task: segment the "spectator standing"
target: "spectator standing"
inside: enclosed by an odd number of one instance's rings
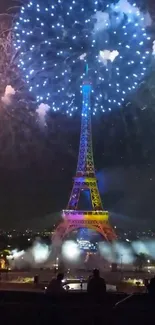
[[[47,288],[47,293],[50,293],[52,295],[60,295],[64,293],[65,293],[65,289],[63,288],[62,281],[64,277],[64,274],[62,273],[60,273],[58,274],[56,279],[52,279],[52,280],[49,284]]]
[[[99,302],[100,301],[103,299],[106,293],[106,285],[105,281],[101,276],[100,278],[100,273],[98,269],[94,269],[93,274],[93,275],[88,281],[87,291],[90,297],[95,300]]]
[[[150,282],[147,287],[148,291],[148,292],[152,298],[155,298],[155,277],[154,277],[152,278],[151,278]]]

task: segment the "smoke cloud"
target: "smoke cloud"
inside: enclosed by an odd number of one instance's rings
[[[32,253],[34,260],[35,263],[37,264],[46,262],[48,260],[51,250],[49,246],[44,243],[39,242],[41,241],[36,241],[33,246],[32,249]]]
[[[39,123],[40,121],[41,126],[45,126],[46,124],[46,115],[50,108],[51,107],[47,104],[41,103],[37,109],[36,112],[38,113],[39,119]]]
[[[153,42],[152,54],[155,56],[155,39]]]
[[[117,241],[112,244],[104,241],[98,244],[98,248],[100,255],[103,259],[109,263],[114,263],[126,265],[133,265],[136,260],[138,255],[143,253],[147,259],[155,260],[155,240],[149,240],[146,241],[142,240],[130,242],[127,238],[126,242]],[[43,242],[39,239],[36,239],[31,248],[24,251],[13,250],[10,256],[8,256],[8,260],[11,268],[21,269],[29,267],[30,268],[39,268],[43,266],[50,265],[51,267],[55,265],[55,257],[53,257],[54,246],[48,245]],[[76,241],[68,240],[62,243],[61,255],[63,259],[64,263],[69,263],[80,265],[82,262],[81,258],[83,255]],[[61,252],[59,251],[57,257]],[[98,254],[95,258],[97,259]]]
[[[116,50],[112,51],[106,50],[102,51],[100,51],[99,56],[99,58],[106,66],[108,62],[109,61],[113,62],[115,59],[119,54],[120,53]]]
[[[81,55],[80,55],[79,59],[81,60],[85,60],[85,57],[88,55],[85,53]]]
[[[79,259],[80,255],[80,250],[77,243],[73,241],[69,240],[71,241],[66,241],[62,246],[62,254],[65,259],[72,261],[77,261]]]
[[[139,8],[135,4],[131,5],[127,0],[121,0],[116,4],[112,4],[108,6],[108,10],[104,12],[100,11],[97,11],[94,16],[94,18],[96,21],[94,25],[94,29],[93,32],[96,33],[107,29],[111,27],[116,27],[121,23],[125,16],[127,17],[129,23],[130,22],[134,22],[141,16],[140,18],[141,24],[145,27],[151,26],[152,22],[151,16],[150,16],[149,12],[145,12],[145,13],[141,12]]]
[[[116,4],[115,5],[113,4],[112,3],[111,8],[114,12],[118,13],[121,13],[127,15],[127,16],[132,15],[137,15],[138,12],[139,14],[139,10],[137,6],[136,8],[136,4],[132,5],[126,0],[121,0]]]
[[[149,13],[148,12],[144,14],[144,23],[145,27],[148,27],[152,25],[152,19]]]
[[[34,242],[31,248],[30,248],[25,251],[24,250],[20,251],[16,249],[12,251],[10,256],[8,256],[8,260],[11,268],[15,268],[20,269],[29,267],[30,268],[43,266],[42,265],[47,262],[52,251],[52,249],[51,245],[48,245],[44,243],[39,239],[41,238],[37,238]]]
[[[130,243],[129,242],[123,243],[125,242],[120,242],[118,241],[112,244],[106,243],[106,244],[103,242],[99,243],[99,250],[101,255],[108,261],[112,263],[112,262],[121,263],[128,265],[129,264],[133,264],[135,260],[137,255],[142,254],[143,254],[148,258],[154,259],[155,257],[155,241],[151,240],[146,240],[148,241],[134,241]]]
[[[5,91],[4,95],[1,99],[4,104],[6,105],[10,105],[12,101],[13,96],[17,93],[16,92],[15,90],[11,85],[7,85],[5,89]]]
[[[94,16],[94,18],[96,21],[95,25],[94,26],[94,33],[104,30],[108,28],[110,23],[110,18],[108,13],[106,12],[97,11]]]

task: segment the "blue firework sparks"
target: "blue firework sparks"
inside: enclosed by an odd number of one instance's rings
[[[55,111],[63,111],[70,115],[79,108],[79,91],[84,75],[84,69],[86,62],[89,66],[89,73],[92,83],[92,111],[94,115],[100,109],[104,112],[109,111],[119,106],[121,106],[128,94],[136,89],[144,78],[149,69],[150,61],[152,53],[152,41],[147,31],[147,27],[151,22],[149,14],[142,14],[135,3],[130,4],[125,0],[115,1],[116,3],[112,5],[99,0],[91,0],[87,1],[83,0],[53,0],[37,1],[33,0],[24,6],[22,6],[19,17],[14,26],[16,38],[15,47],[20,51],[19,60],[19,66],[22,70],[30,91],[35,97],[38,105],[43,103]]]

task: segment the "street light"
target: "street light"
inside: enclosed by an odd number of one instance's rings
[[[123,255],[122,253],[120,257],[121,257],[120,263],[121,261],[121,271],[120,269],[121,273],[121,279],[122,281],[123,273]]]
[[[59,268],[59,258],[57,256],[56,261],[56,270],[60,269]]]

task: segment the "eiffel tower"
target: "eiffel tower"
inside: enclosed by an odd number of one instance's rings
[[[104,211],[98,187],[97,180],[95,174],[94,162],[93,155],[92,138],[91,119],[91,113],[90,100],[92,87],[88,77],[88,70],[87,68],[86,76],[82,88],[83,98],[82,113],[81,130],[79,152],[76,174],[74,178],[73,186],[69,201],[67,207],[67,209],[62,211],[62,215],[63,221],[59,225],[55,231],[52,240],[53,242],[58,240],[62,241],[66,235],[76,229],[83,228],[88,228],[93,230],[101,234],[107,241],[112,241],[117,239],[116,235],[114,231],[109,222],[109,215],[108,211]],[[78,206],[80,195],[82,191],[89,191],[91,199],[92,209],[89,211],[78,210]]]

